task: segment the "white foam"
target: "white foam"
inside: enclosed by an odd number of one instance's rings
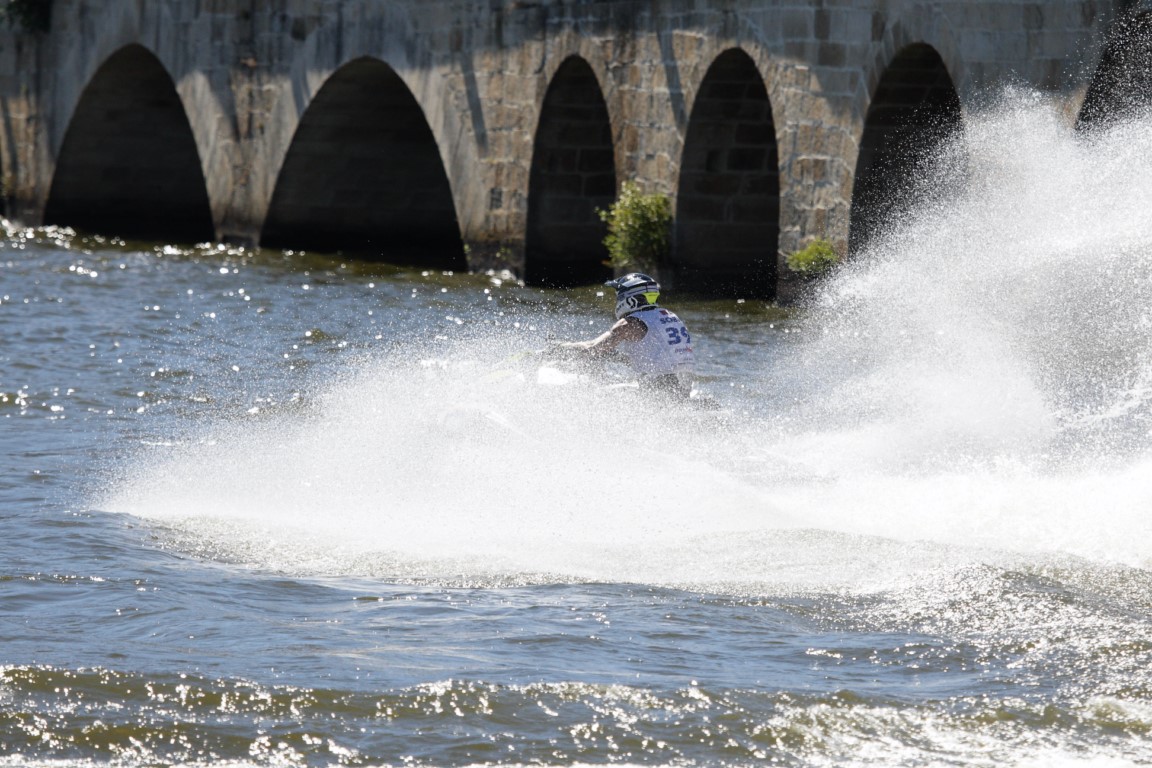
[[[1127,125],[1091,138],[1077,136],[1058,113],[1027,94],[1009,94],[998,108],[971,119],[964,137],[943,155],[921,209],[891,227],[832,281],[799,321],[805,338],[764,373],[777,398],[765,414],[724,421],[667,414],[638,400],[578,387],[537,387],[515,375],[495,376],[508,339],[494,338],[421,366],[422,350],[393,350],[333,383],[316,409],[231,427],[211,426],[198,442],[168,456],[142,457],[102,505],[172,525],[219,555],[290,570],[434,577],[463,573],[548,573],[577,578],[687,583],[758,582],[849,583],[884,569],[922,569],[940,561],[939,545],[960,559],[988,549],[1020,553],[1056,552],[1144,567],[1152,565],[1150,443],[1152,372],[1152,125]],[[797,528],[813,529],[796,558]]]

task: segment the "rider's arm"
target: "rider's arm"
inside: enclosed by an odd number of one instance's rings
[[[620,344],[627,341],[638,341],[644,338],[647,332],[647,325],[642,321],[633,317],[626,317],[617,321],[609,330],[592,340],[562,343],[557,346],[563,349],[585,352],[594,357],[607,357],[614,353]]]

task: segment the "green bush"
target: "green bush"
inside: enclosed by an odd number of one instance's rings
[[[633,269],[645,272],[655,271],[656,267],[667,260],[670,250],[672,217],[670,199],[664,194],[642,194],[639,185],[633,182],[625,182],[617,199],[608,210],[597,209],[598,216],[608,225],[608,234],[603,241],[609,252],[609,265],[618,270]]]
[[[51,0],[7,0],[2,9],[3,16],[8,19],[9,23],[17,23],[28,32],[43,33],[48,31],[50,25],[51,9]]]
[[[818,238],[809,243],[805,248],[790,254],[786,257],[786,264],[790,270],[804,277],[814,278],[825,274],[839,262],[839,255],[834,245],[829,240]]]

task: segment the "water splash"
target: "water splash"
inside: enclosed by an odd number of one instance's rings
[[[802,495],[785,509],[805,508],[818,521],[867,533],[1024,549],[1051,549],[1145,565],[1148,527],[1141,518],[1152,497],[1149,481],[1152,354],[1152,219],[1146,214],[1152,201],[1152,133],[1146,123],[1127,123],[1091,136],[1076,135],[1060,113],[1029,94],[1013,93],[969,124],[927,171],[921,205],[890,227],[819,293],[804,320],[811,339],[778,366],[787,385],[807,396],[790,418],[807,426],[784,438],[781,450],[822,464],[835,476],[854,478],[851,487]]]
[[[1029,93],[1013,93],[979,116],[927,167],[921,205],[891,224],[818,293],[800,319],[800,337],[765,372],[771,403],[724,417],[678,414],[595,388],[538,386],[500,361],[508,354],[508,338],[471,339],[458,350],[393,349],[331,385],[314,412],[220,428],[169,457],[138,466],[101,506],[164,521],[182,545],[219,557],[299,572],[360,573],[398,578],[593,579],[704,585],[876,583],[953,560],[1060,553],[1145,567],[1152,561],[1146,511],[1152,504],[1152,314],[1152,131],[1147,123],[1126,123],[1092,135],[1077,135],[1060,112]]]
[[[805,322],[825,337],[804,352],[804,366],[828,378],[824,385],[844,394],[834,399],[846,419],[884,413],[899,434],[901,463],[918,453],[944,451],[951,462],[957,452],[1000,457],[1014,452],[1039,453],[1060,442],[1066,450],[1085,437],[1081,428],[1120,413],[1148,412],[1143,392],[1149,372],[1149,300],[1152,296],[1152,220],[1145,214],[1152,192],[1147,176],[1152,138],[1146,126],[1127,125],[1089,140],[1072,133],[1055,110],[1015,102],[977,120],[945,153],[928,180],[932,193],[907,221],[898,222],[824,292]],[[1115,424],[1104,440],[1093,445],[1112,454],[1144,451],[1148,444],[1146,427],[1125,441],[1130,424]],[[873,426],[885,419],[865,418]]]
[[[764,490],[739,481],[693,454],[692,441],[710,428],[727,429],[724,413],[664,411],[626,389],[538,384],[537,363],[500,367],[491,354],[469,342],[472,352],[424,359],[413,348],[398,349],[347,374],[309,412],[255,421],[197,438],[119,487],[104,507],[167,521],[188,532],[212,530],[208,555],[293,570],[420,578],[462,573],[487,581],[500,574],[529,574],[528,580],[574,578],[641,580],[654,573],[675,574],[659,566],[660,557],[698,537],[787,525],[786,517],[775,511]]]

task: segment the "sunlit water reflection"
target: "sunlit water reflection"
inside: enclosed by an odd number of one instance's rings
[[[8,461],[0,483],[3,537],[0,742],[10,764],[492,764],[1079,765],[1131,765],[1152,759],[1149,409],[1150,130],[1137,124],[1084,140],[1025,95],[978,119],[937,166],[922,210],[892,228],[796,311],[666,295],[698,339],[699,387],[720,409],[666,409],[616,386],[619,371],[574,384],[534,355],[550,337],[589,337],[607,326],[612,302],[592,288],[560,293],[523,288],[504,275],[456,275],[363,265],[307,254],[97,242],[60,230],[10,230],[0,262],[0,445]]]

